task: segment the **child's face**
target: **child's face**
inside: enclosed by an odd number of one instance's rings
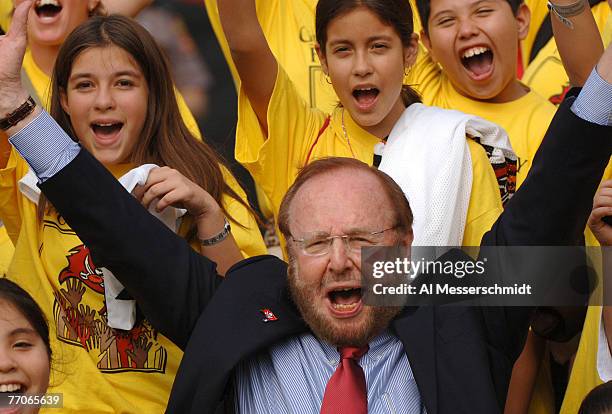
[[[327,41],[324,55],[318,50],[323,69],[328,73],[334,88],[344,108],[348,110],[355,122],[371,133],[380,137],[387,136],[404,109],[404,105],[400,97],[405,68],[414,62],[416,50],[416,38],[408,48],[404,46],[394,28],[384,23],[373,13],[365,7],[359,7],[332,20],[327,28]]]
[[[424,43],[434,60],[438,61],[455,88],[463,95],[474,99],[495,102],[505,102],[517,99],[522,93],[517,87],[516,76],[518,43],[527,33],[529,22],[529,9],[522,3],[515,17],[507,0],[431,0],[431,11],[428,23],[429,34],[422,33]]]
[[[48,387],[49,382],[50,368],[49,356],[45,345],[42,339],[25,317],[10,303],[0,300],[0,392],[5,392],[23,394],[44,394]],[[38,411],[34,407],[18,413],[32,413]]]
[[[96,47],[85,50],[74,61],[66,90],[61,97],[62,107],[70,117],[73,129],[81,144],[106,166],[123,162],[128,159],[140,137],[147,114],[148,88],[145,78],[139,66],[126,51],[113,45],[108,47]]]
[[[28,18],[28,40],[31,44],[35,44],[47,46],[57,46],[61,45],[67,36],[80,24],[87,20],[89,16],[89,12],[95,8],[100,0],[36,0],[32,9],[30,10]],[[15,0],[16,5],[25,0]]]

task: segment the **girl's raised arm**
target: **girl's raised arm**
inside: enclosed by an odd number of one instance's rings
[[[233,60],[239,75],[242,87],[247,96],[263,130],[267,134],[267,114],[268,106],[275,84],[278,69],[277,62],[269,47],[257,17],[255,0],[218,0],[218,6],[221,23],[226,37]]]
[[[588,2],[585,2],[582,12],[573,16],[567,18],[564,23],[556,16],[554,11],[551,11],[551,16],[553,32],[558,49],[566,72],[572,86],[583,86],[588,77],[604,51],[604,46]],[[561,7],[576,3],[571,0],[556,0],[552,3]]]

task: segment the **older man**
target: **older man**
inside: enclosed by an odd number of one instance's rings
[[[222,283],[215,271],[215,264],[200,256],[145,211],[92,156],[77,147],[44,113],[21,106],[27,95],[19,86],[18,61],[23,46],[21,28],[23,7],[16,12],[12,34],[0,41],[0,117],[12,112],[11,140],[41,178],[43,191],[89,247],[98,266],[107,266],[122,281],[154,326],[186,350],[169,403],[168,412],[187,413],[213,412],[223,403],[239,412],[275,413],[294,412],[357,413],[374,412],[441,413],[460,412],[493,413],[502,411],[513,362],[522,348],[530,311],[524,308],[409,307],[403,308],[370,307],[362,302],[360,278],[360,247],[380,245],[409,245],[412,239],[410,209],[400,189],[386,175],[354,160],[334,159],[317,161],[305,168],[289,191],[281,207],[281,228],[290,243],[290,266],[270,256],[248,259],[232,267]],[[563,104],[544,141],[527,180],[482,242],[488,245],[548,245],[571,244],[580,236],[591,208],[591,200],[612,150],[612,136],[609,124],[612,101],[612,50],[608,50],[578,99]]]

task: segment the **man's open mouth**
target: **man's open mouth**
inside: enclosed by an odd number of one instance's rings
[[[482,46],[473,47],[464,51],[461,56],[461,61],[464,67],[477,79],[485,77],[492,71],[493,65],[493,53],[490,48]]]
[[[362,293],[362,288],[352,288],[349,287],[345,288],[340,288],[332,290],[327,294],[332,307],[337,313],[350,313],[356,310],[361,305]]]
[[[36,2],[35,9],[36,15],[42,18],[44,17],[51,18],[57,16],[61,12],[62,8],[61,4],[55,0],[40,0]]]

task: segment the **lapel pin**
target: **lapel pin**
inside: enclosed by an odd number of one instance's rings
[[[275,321],[279,319],[278,318],[270,309],[266,308],[262,309],[260,309],[260,312],[264,315],[264,319],[262,321],[266,323],[271,321]]]

